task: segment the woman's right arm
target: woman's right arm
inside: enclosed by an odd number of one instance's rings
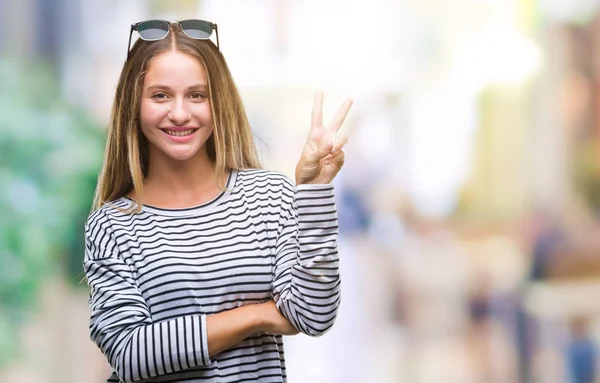
[[[86,225],[85,242],[86,243],[84,269],[90,289],[90,306],[91,310],[90,329],[91,338],[104,354],[120,379],[126,382],[134,382],[211,363],[209,358],[237,344],[252,334],[261,331],[283,334],[294,334],[294,329],[279,313],[272,302],[245,306],[213,315],[191,315],[178,317],[164,322],[153,323],[148,306],[138,289],[130,268],[118,255],[118,249],[111,232],[107,217],[96,216],[93,222]]]
[[[299,333],[294,326],[279,312],[274,301],[269,301],[264,303],[247,305],[206,317],[209,356],[215,355],[236,345],[249,336],[257,332],[262,331],[272,334],[283,335],[295,335]]]

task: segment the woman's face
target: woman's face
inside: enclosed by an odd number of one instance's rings
[[[213,125],[208,90],[207,74],[198,59],[187,54],[174,50],[159,54],[151,60],[144,80],[140,111],[141,129],[149,144],[149,154],[151,163],[157,160],[169,160],[186,161],[198,156],[206,156],[206,142],[213,131]]]

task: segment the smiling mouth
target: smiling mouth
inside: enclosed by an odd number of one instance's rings
[[[165,129],[160,129],[167,134],[172,136],[176,136],[180,137],[183,136],[187,136],[192,134],[198,129],[190,129],[182,131],[177,131]]]

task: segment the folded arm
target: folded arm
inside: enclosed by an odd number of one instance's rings
[[[311,336],[320,336],[330,329],[336,318],[340,301],[340,286],[339,263],[337,247],[338,223],[332,185],[300,185],[295,188],[293,200],[284,200],[276,248],[275,276],[273,285],[274,295],[279,310],[298,330]]]

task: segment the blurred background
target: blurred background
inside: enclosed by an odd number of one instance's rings
[[[598,348],[600,344],[600,0],[198,0],[168,1],[0,0],[0,383],[59,383],[104,382],[110,367],[88,336],[87,286],[82,282],[83,232],[102,159],[106,130],[117,79],[126,55],[129,24],[145,19],[201,18],[218,22],[221,49],[240,88],[265,166],[292,175],[308,130],[313,94],[324,89],[326,122],[346,96],[356,100],[344,128],[350,134],[345,169],[335,181],[339,212],[343,302],[336,326],[322,338],[286,337],[289,382],[510,383],[541,382],[600,383]]]

